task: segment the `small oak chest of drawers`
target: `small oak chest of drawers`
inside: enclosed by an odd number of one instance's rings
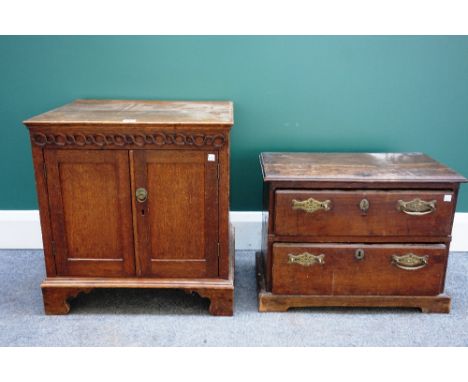
[[[459,185],[467,180],[461,175],[421,153],[360,153],[352,154],[338,153],[262,153],[260,159],[264,181],[264,199],[262,253],[257,253],[257,274],[259,285],[259,311],[285,311],[293,307],[336,306],[387,307],[418,307],[424,312],[450,312],[450,297],[444,294],[444,285],[452,227]]]

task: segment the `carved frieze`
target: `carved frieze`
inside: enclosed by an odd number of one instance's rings
[[[169,133],[159,132],[147,134],[148,133],[113,133],[109,134],[93,133],[46,133],[36,132],[31,135],[32,144],[42,147],[47,146],[54,146],[58,147],[65,146],[75,146],[79,147],[86,146],[96,146],[100,147],[107,146],[162,146],[166,145],[185,146],[197,146],[195,147],[210,146],[216,148],[222,147],[225,142],[225,136],[221,134],[210,135],[198,133]]]

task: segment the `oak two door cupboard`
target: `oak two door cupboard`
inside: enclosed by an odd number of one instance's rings
[[[42,286],[46,314],[63,314],[69,311],[69,298],[96,288],[179,288],[197,293],[210,299],[210,312],[215,315],[233,315],[233,236],[229,228],[229,131],[232,125],[232,104],[228,102],[188,102],[79,100],[24,122],[30,130],[42,227],[47,276]]]

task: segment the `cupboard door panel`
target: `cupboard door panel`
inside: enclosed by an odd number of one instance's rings
[[[162,277],[212,277],[218,274],[218,190],[217,167],[217,153],[213,152],[209,162],[207,152],[187,150],[169,150],[159,151],[139,150],[131,152],[133,167],[133,186],[135,219],[137,226],[138,247],[137,251],[141,268],[141,274]],[[136,191],[143,188],[147,191],[147,198],[144,202],[136,200]]]
[[[47,172],[47,183],[49,194],[53,237],[55,248],[55,258],[59,275],[78,276],[117,276],[134,275],[134,260],[133,239],[131,205],[129,201],[130,195],[130,177],[127,151],[63,150],[45,150],[45,157]]]

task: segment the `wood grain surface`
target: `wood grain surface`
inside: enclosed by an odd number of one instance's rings
[[[258,308],[259,312],[286,312],[292,308],[321,307],[365,307],[370,308],[374,307],[397,308],[418,308],[424,313],[449,313],[451,306],[451,298],[445,294],[442,293],[436,296],[392,295],[329,295],[325,294],[321,295],[287,294],[276,294],[267,290],[265,282],[265,267],[262,254],[259,252],[256,253],[256,271],[258,291]]]
[[[306,180],[343,182],[347,181],[372,182],[384,181],[389,182],[466,182],[467,179],[453,170],[422,153],[261,153],[260,160],[265,181],[286,180]]]
[[[27,126],[31,127],[43,125],[66,125],[75,124],[82,125],[93,124],[97,125],[140,124],[175,124],[198,125],[233,125],[233,104],[229,101],[163,101],[141,100],[103,100],[81,99],[24,121]]]
[[[344,236],[446,236],[450,234],[452,226],[452,220],[455,208],[455,196],[451,190],[441,191],[389,191],[359,190],[348,191],[336,190],[277,190],[276,194],[275,219],[275,235]],[[436,207],[434,211],[423,215],[411,215],[399,210],[399,200],[409,201],[419,199],[429,202],[435,201]],[[304,201],[310,198],[321,201],[330,201],[330,210],[319,210],[311,213],[300,209],[293,209],[293,200]],[[364,213],[360,208],[360,202],[365,199],[368,203],[368,208]]]
[[[102,151],[70,150],[46,150],[45,155],[50,211],[57,269],[57,274],[63,276],[129,276],[135,274],[131,207],[129,203],[130,199],[130,187],[128,153],[124,150]]]
[[[134,174],[133,195],[138,188],[145,188],[149,195],[144,203],[135,203],[133,211],[139,234],[139,255],[142,266],[142,275],[161,277],[218,277],[218,205],[217,152],[170,150],[163,151],[151,150],[141,150],[130,153],[134,156],[135,176]],[[214,156],[212,161],[207,161],[210,154]]]
[[[273,283],[272,292],[279,294],[358,295],[437,295],[442,292],[443,279],[447,262],[447,247],[441,244],[426,245],[382,244],[288,244],[276,243],[273,247]],[[428,256],[428,263],[424,268],[413,270],[406,270],[399,268],[392,263],[392,255],[402,256],[411,253],[418,256]],[[298,255],[306,252],[315,255],[323,254],[324,263],[305,266],[295,263],[288,263],[289,255]],[[355,255],[357,250],[363,250],[363,258],[358,260]]]

